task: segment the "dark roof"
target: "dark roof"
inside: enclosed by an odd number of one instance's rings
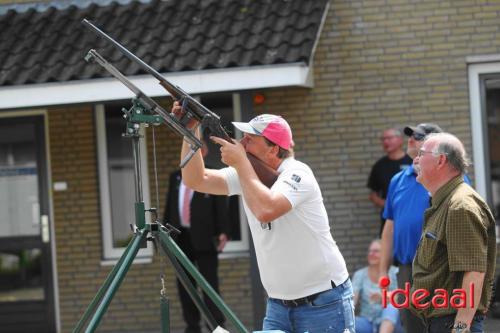
[[[81,24],[82,18],[87,18],[159,72],[173,72],[302,62],[309,63],[328,0],[156,0],[146,3],[133,1],[125,5],[114,3],[104,7],[93,4],[85,8],[72,7],[62,10],[51,7],[41,13],[32,9],[22,13],[11,10],[0,16],[0,86],[16,85],[100,78],[110,76],[99,66],[87,64],[83,59],[89,49],[94,48],[126,75],[145,74],[142,70],[127,59],[109,43],[96,35]]]

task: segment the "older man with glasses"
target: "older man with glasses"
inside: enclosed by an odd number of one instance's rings
[[[410,167],[396,174],[391,180],[385,204],[383,216],[386,220],[382,234],[382,250],[380,262],[380,276],[387,276],[392,260],[399,267],[398,278],[398,287],[403,289],[406,282],[411,282],[412,270],[412,263],[420,236],[424,219],[424,212],[429,206],[429,196],[427,191],[421,184],[417,183],[414,167]],[[407,153],[413,160],[416,156],[427,134],[443,132],[437,124],[423,123],[416,126],[409,126],[404,128],[404,134],[408,136]],[[407,333],[422,333],[424,329],[424,323],[407,309],[401,309],[401,317],[403,325]]]
[[[450,296],[459,288],[466,293],[464,304],[458,306],[456,301],[450,300],[447,306],[429,307],[414,310],[426,321],[428,333],[432,333],[453,332],[451,333],[483,332],[483,323],[491,296],[496,259],[496,245],[495,220],[487,204],[472,188],[464,183],[463,176],[469,163],[463,145],[458,138],[448,133],[433,134],[427,138],[414,161],[414,166],[417,173],[417,180],[432,196],[431,207],[425,211],[425,220],[421,238],[413,265],[413,283],[412,290],[426,290],[430,292],[429,298],[434,297],[437,290],[445,290]],[[420,303],[428,301],[424,298]]]

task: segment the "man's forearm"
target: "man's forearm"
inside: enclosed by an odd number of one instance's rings
[[[386,200],[381,197],[375,192],[371,192],[369,198],[372,203],[376,206],[380,208],[383,208]]]
[[[458,322],[467,324],[467,327],[470,328],[471,323],[479,305],[481,299],[482,291],[484,280],[485,273],[479,272],[465,272],[463,277],[462,286],[463,290],[467,291],[466,303],[466,307],[458,309],[457,314],[455,318],[455,324],[460,323]],[[470,304],[470,296],[468,292],[470,290],[471,282],[474,294],[474,304]]]
[[[200,148],[194,155],[188,163],[181,169],[182,173],[182,177],[184,184],[190,188],[196,191],[196,185],[200,183],[203,179],[204,173],[205,168],[203,159]],[[187,155],[191,150],[188,143],[184,140],[183,140],[180,159],[182,161]],[[196,131],[196,135],[199,139],[200,133],[198,128]]]
[[[382,276],[387,276],[389,269],[391,265],[392,258],[393,238],[393,232],[394,224],[393,220],[387,219],[384,225],[381,240],[381,252],[379,268],[379,274]]]

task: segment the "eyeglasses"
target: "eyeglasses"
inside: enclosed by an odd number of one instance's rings
[[[435,155],[437,153],[434,151],[427,151],[423,149],[419,149],[417,155],[417,157],[421,157],[425,154],[431,154]]]
[[[411,136],[412,137],[417,141],[422,141],[424,138],[425,140],[426,134],[419,133],[415,132],[413,132]]]
[[[443,155],[448,155],[447,153],[434,151],[427,151],[423,149],[419,149],[419,151],[417,153],[417,157],[421,158],[424,154],[433,154],[434,156]]]

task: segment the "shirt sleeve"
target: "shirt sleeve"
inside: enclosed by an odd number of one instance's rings
[[[219,170],[223,172],[223,173],[225,177],[226,183],[228,187],[228,194],[229,196],[236,195],[241,195],[242,193],[241,187],[238,175],[236,170],[232,167],[227,167]]]
[[[353,292],[359,295],[361,294],[362,290],[362,286],[364,278],[363,277],[363,269],[360,269],[355,272],[353,276],[352,281]]]
[[[471,271],[482,272],[486,272],[488,239],[487,228],[482,221],[487,220],[487,216],[478,210],[465,206],[456,208],[450,208],[448,215],[446,229],[447,251],[450,271],[460,271],[467,272]]]
[[[390,280],[390,284],[388,288],[389,291],[395,290],[397,287],[397,276],[398,268],[394,266],[391,266],[388,273],[389,275]]]
[[[394,178],[393,178],[390,183],[386,199],[385,200],[384,208],[383,213],[383,218],[385,219],[389,219],[393,220],[394,219],[393,214],[393,209],[392,204],[395,187],[395,183]]]
[[[376,163],[372,168],[368,179],[367,186],[370,189],[375,192],[378,192],[380,189],[380,185],[379,187],[376,178]]]
[[[301,169],[293,169],[282,172],[271,189],[274,192],[281,193],[286,197],[293,207],[298,205],[307,200],[314,192],[317,185],[313,176],[305,170]]]

